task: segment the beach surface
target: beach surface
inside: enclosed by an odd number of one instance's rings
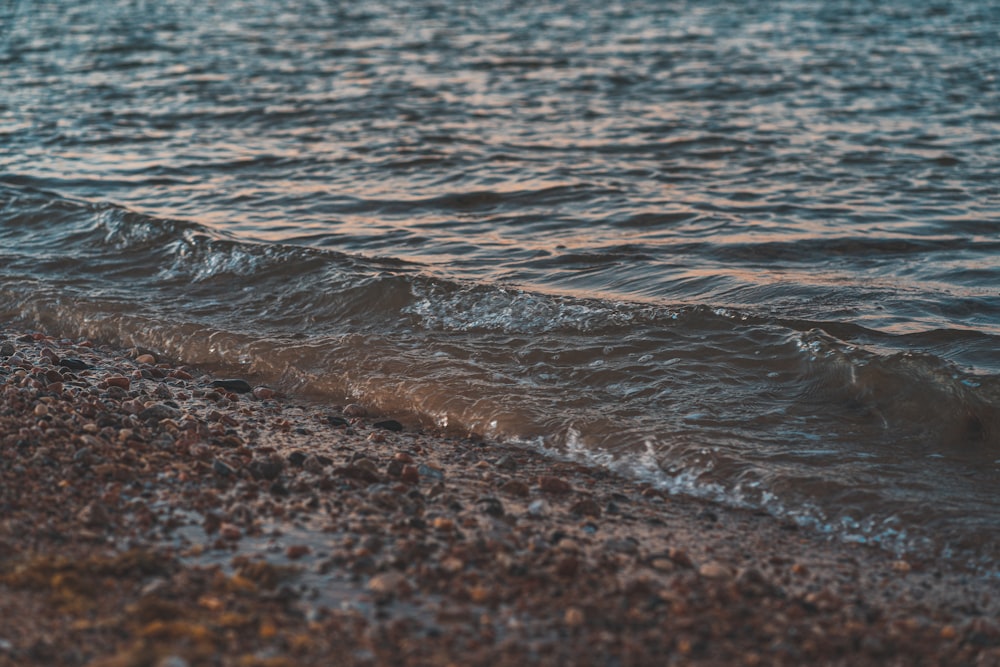
[[[908,560],[869,546],[839,542],[761,513],[736,510],[663,492],[612,472],[473,437],[431,432],[355,405],[324,405],[255,385],[253,378],[216,377],[140,350],[111,350],[83,341],[1,329],[0,345],[0,665],[189,666],[393,665],[667,665],[671,664],[1000,665],[1000,583],[945,563]]]

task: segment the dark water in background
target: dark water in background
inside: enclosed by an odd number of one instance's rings
[[[0,321],[142,347],[329,400],[354,399],[421,420],[543,446],[650,479],[671,490],[762,508],[833,534],[919,555],[938,554],[996,571],[1000,544],[1000,1],[550,2],[381,2],[136,0],[60,2],[0,0]]]

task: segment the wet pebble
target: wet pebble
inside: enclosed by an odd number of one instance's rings
[[[211,382],[210,387],[218,389],[222,389],[228,392],[239,393],[250,393],[253,389],[249,383],[241,379],[219,379]]]
[[[559,477],[549,476],[540,476],[538,479],[538,486],[543,492],[555,494],[564,494],[572,491],[572,486],[567,482]]]
[[[403,429],[403,425],[398,421],[390,419],[380,421],[373,424],[374,427],[394,432],[401,432]]]
[[[349,404],[343,408],[343,415],[348,418],[357,418],[366,416],[367,412],[364,407],[358,404]]]
[[[586,498],[574,503],[570,508],[571,513],[581,516],[600,517],[602,512],[600,507],[597,502],[590,498]]]
[[[526,497],[530,495],[530,487],[525,483],[518,480],[510,480],[502,485],[499,490],[503,493],[511,496],[520,497]]]
[[[234,476],[236,472],[233,468],[224,462],[218,459],[213,461],[212,467],[214,471],[221,476],[228,477]]]
[[[131,384],[129,378],[119,375],[111,376],[105,379],[105,382],[109,388],[119,388],[124,390],[128,390]]]

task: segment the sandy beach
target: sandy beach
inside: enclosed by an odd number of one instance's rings
[[[253,378],[216,377],[140,350],[118,351],[34,333],[0,330],[0,666],[75,665],[130,667],[348,665],[1000,665],[1000,583],[946,564],[902,559],[872,547],[838,543],[770,516],[670,495],[602,470],[479,439],[427,432],[356,405],[321,405],[255,385]]]

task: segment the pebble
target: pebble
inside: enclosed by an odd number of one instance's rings
[[[425,464],[422,464],[417,467],[417,472],[423,477],[434,480],[444,480],[444,475],[443,471]]]
[[[583,516],[600,517],[602,512],[600,506],[593,499],[587,498],[574,503],[570,508],[570,512],[577,515]]]
[[[170,419],[179,419],[182,414],[181,410],[162,403],[156,403],[147,407],[137,414],[139,418],[144,421]]]
[[[342,412],[345,417],[350,418],[366,417],[367,412],[364,407],[358,404],[350,404],[345,406]]]
[[[538,481],[539,487],[543,492],[557,494],[564,494],[572,491],[572,486],[567,482],[559,477],[549,476],[539,476]]]
[[[518,480],[510,480],[501,486],[499,490],[505,494],[517,497],[526,497],[530,495],[530,489],[528,485]]]
[[[0,343],[0,357],[9,357],[15,354],[16,349],[14,345],[8,341],[4,341],[6,342]]]
[[[275,391],[267,387],[263,386],[259,386],[254,388],[252,393],[254,397],[260,400],[267,400],[272,398],[276,395]]]
[[[398,421],[390,419],[377,422],[373,424],[374,427],[394,432],[401,432],[403,429],[403,425]]]
[[[48,407],[44,404],[37,404],[34,409],[34,415],[38,417],[44,416],[48,414]]]
[[[140,364],[152,365],[156,363],[156,358],[152,354],[143,354],[136,357],[135,361]]]
[[[548,513],[548,504],[543,500],[539,499],[539,500],[534,501],[528,506],[527,510],[528,514],[534,517],[541,517]]]
[[[218,474],[225,477],[233,476],[235,475],[235,471],[232,467],[220,460],[217,459],[213,461],[213,470]]]
[[[703,577],[710,579],[721,579],[730,577],[732,573],[730,569],[724,565],[715,561],[711,561],[703,564],[699,569],[699,574]]]
[[[373,593],[382,596],[404,595],[410,592],[411,587],[404,574],[396,571],[377,574],[368,582],[368,589]]]
[[[210,386],[214,388],[221,388],[228,392],[239,393],[250,393],[253,389],[249,383],[241,379],[219,379],[211,382]]]
[[[110,387],[115,387],[126,390],[130,389],[130,380],[126,377],[118,375],[119,376],[111,376],[105,379],[105,383]]]

